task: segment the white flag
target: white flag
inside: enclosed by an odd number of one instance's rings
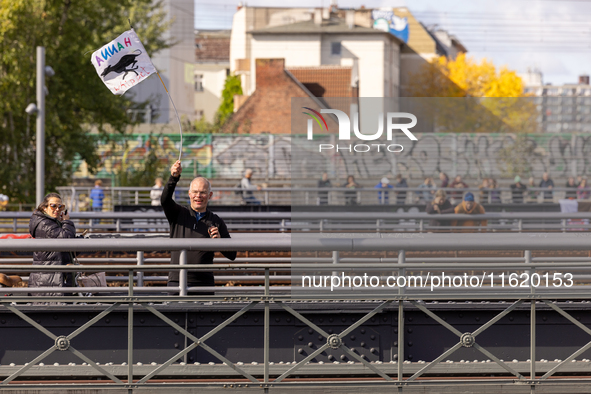
[[[133,29],[125,32],[115,39],[92,54],[91,61],[100,77],[113,94],[120,95],[124,93],[129,89],[146,79],[151,75],[157,72],[146,51]]]

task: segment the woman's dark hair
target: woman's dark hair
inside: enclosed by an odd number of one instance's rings
[[[58,198],[62,201],[62,197],[57,193],[48,193],[44,198],[43,200],[36,209],[36,211],[44,212],[45,211],[49,204],[49,199],[52,198]]]

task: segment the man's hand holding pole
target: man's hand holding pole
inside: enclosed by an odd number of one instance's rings
[[[171,167],[171,175],[174,177],[180,177],[182,170],[181,162],[178,159]]]

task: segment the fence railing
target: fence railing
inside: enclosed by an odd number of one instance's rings
[[[445,373],[440,363],[460,348],[473,348],[492,361],[481,370],[495,373],[499,379],[475,376],[470,378],[470,384],[497,384],[533,387],[556,384],[549,378],[567,367],[575,375],[578,370],[571,362],[591,348],[591,343],[584,344],[565,359],[545,364],[536,355],[536,310],[542,306],[558,313],[588,334],[591,330],[552,300],[591,300],[588,283],[591,257],[567,257],[561,253],[589,250],[590,234],[489,234],[389,234],[369,238],[348,234],[296,234],[291,236],[284,234],[259,235],[247,234],[231,239],[167,239],[133,240],[125,239],[6,240],[0,243],[0,252],[69,251],[77,252],[100,251],[138,253],[138,264],[66,266],[34,266],[2,265],[5,273],[40,271],[85,271],[128,272],[128,278],[145,271],[180,271],[179,288],[146,287],[129,280],[125,288],[85,288],[85,292],[116,293],[85,298],[83,302],[95,305],[100,312],[67,335],[57,335],[26,314],[32,309],[24,304],[34,302],[77,302],[81,298],[70,296],[53,297],[24,295],[32,290],[25,288],[3,288],[3,292],[10,295],[0,298],[0,304],[54,342],[52,346],[24,365],[9,365],[10,360],[2,360],[0,388],[8,388],[10,382],[31,376],[28,372],[55,351],[70,352],[98,376],[108,380],[96,383],[67,383],[69,388],[165,388],[166,384],[151,380],[164,373],[185,376],[198,366],[182,365],[182,373],[174,372],[180,358],[195,348],[201,348],[218,360],[218,366],[225,365],[224,379],[216,382],[183,381],[183,387],[211,386],[257,388],[266,393],[270,387],[309,386],[304,380],[286,381],[288,377],[304,373],[312,368],[323,377],[337,376],[348,377],[348,384],[391,387],[403,391],[417,386],[466,384],[459,369],[450,369],[456,377],[421,379],[430,372]],[[399,344],[405,343],[405,307],[417,308],[453,333],[455,338],[441,355],[428,362],[412,362],[405,357],[405,346],[398,346],[397,354],[372,363],[354,351],[345,341],[352,332],[389,307],[397,308],[396,339]],[[348,294],[333,293],[326,288],[304,289],[300,292],[286,286],[270,286],[272,272],[291,270],[297,286],[303,277],[295,272],[347,271],[352,274],[372,268],[375,275],[424,276],[436,271],[462,277],[462,271],[471,270],[470,277],[487,279],[486,286],[472,285],[471,280],[457,287],[454,282],[436,292],[428,288],[412,289],[411,285],[395,286],[387,294],[371,291],[360,292],[352,291]],[[190,265],[186,252],[191,250],[214,251],[290,251],[305,254],[290,264],[251,264],[247,267],[264,271],[264,285],[253,290],[242,287],[215,287],[216,295],[187,296],[186,270],[231,270],[241,268],[243,264]],[[127,362],[120,365],[100,365],[74,347],[76,337],[113,311],[127,307]],[[134,362],[134,313],[149,311],[186,338],[186,346],[167,361],[140,368]],[[226,357],[205,342],[214,335],[222,335],[224,328],[246,313],[259,307],[263,309],[262,342],[264,362],[246,366]],[[523,365],[506,362],[479,343],[479,335],[516,309],[530,304],[529,360],[521,363],[529,367],[524,373]],[[271,320],[277,309],[289,314],[327,341],[300,360],[279,365],[271,363],[270,348]],[[164,314],[154,303],[174,304],[195,301],[239,303],[242,308],[199,338]],[[372,300],[378,304],[343,330],[335,333],[294,309],[297,301],[311,300]],[[470,332],[462,332],[439,316],[428,300],[508,300],[506,308]],[[455,257],[419,259],[406,256],[407,251],[460,251],[522,251],[522,257]],[[180,251],[180,265],[140,265],[143,253],[156,250]],[[348,262],[338,253],[396,252],[396,258],[361,265],[360,260]],[[312,361],[327,349],[338,349],[354,361],[339,364],[337,368]],[[74,369],[67,365],[58,365],[46,370],[44,379],[71,377]],[[528,274],[528,280],[509,283],[508,272],[518,275]],[[572,284],[554,284],[557,272],[564,278],[571,273]],[[537,275],[542,278],[550,274],[550,285],[546,289],[533,279]],[[560,381],[564,385],[579,384],[586,379],[575,376]],[[550,251],[551,257],[532,257],[532,250]],[[21,382],[18,387],[23,390],[38,388],[40,384]],[[314,252],[333,254],[330,262],[314,256]],[[506,286],[487,284],[491,281],[507,280]],[[365,377],[370,373],[382,380],[369,382]],[[56,291],[56,288],[38,288],[34,291]],[[293,343],[294,338],[275,338]],[[55,389],[65,388],[57,381]],[[177,291],[179,295],[162,295]]]
[[[255,199],[246,201],[243,197],[245,190],[233,187],[213,187],[214,194],[210,204],[215,205],[343,205],[409,204],[422,203],[430,199],[429,195],[440,188],[424,189],[419,187],[380,189],[369,187],[350,189],[341,187],[327,188],[305,187],[280,188],[274,187],[251,190]],[[469,191],[473,193],[477,202],[486,203],[533,203],[554,202],[571,196],[577,199],[577,188],[556,187],[551,190],[532,186],[516,202],[510,188],[503,187],[494,189],[465,188],[443,188],[451,198],[455,198],[459,201],[465,192]],[[153,201],[150,197],[151,187],[105,187],[104,191],[103,210],[110,211],[117,205],[136,205],[151,206]],[[69,186],[56,188],[72,211],[82,211],[91,210],[92,203],[89,197],[92,187]],[[178,187],[174,198],[181,203],[188,203],[188,188]],[[579,198],[583,200],[591,199],[591,188],[580,190]],[[153,205],[160,205],[157,198]]]
[[[346,212],[299,212],[218,212],[219,216],[224,220],[230,231],[250,232],[263,231],[333,231],[389,232],[394,231],[417,232],[477,230],[491,232],[516,232],[549,231],[557,232],[588,231],[591,227],[591,212],[575,212],[569,213],[547,212],[505,212],[470,215],[464,214],[428,214],[424,212]],[[70,216],[78,230],[89,230],[103,232],[168,233],[169,225],[163,212],[72,212]],[[27,233],[31,212],[0,212],[0,232]],[[468,220],[478,222],[486,220],[487,224],[482,226],[462,227],[429,223],[434,220],[446,222],[456,221],[460,222]]]

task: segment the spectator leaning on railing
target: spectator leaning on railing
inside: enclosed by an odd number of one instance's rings
[[[154,206],[158,206],[162,203],[160,202],[163,188],[163,179],[159,177],[155,179],[155,184],[150,192],[151,205]]]
[[[332,186],[331,182],[328,177],[328,173],[324,172],[321,179],[319,181],[318,179],[317,187],[320,188],[331,188]],[[318,197],[317,204],[320,205],[328,205],[329,199],[329,192],[327,191],[319,191],[318,193]]]
[[[521,179],[519,175],[517,175],[514,179],[514,183],[510,185],[512,197],[512,202],[515,203],[523,203],[524,201],[524,192],[526,192],[527,188],[527,186],[522,183],[521,184]]]
[[[353,175],[349,175],[347,178],[347,182],[346,182],[341,186],[344,188],[351,189],[351,191],[345,191],[344,193],[345,201],[345,205],[357,205],[357,192],[354,190],[361,187],[360,185],[356,183]]]
[[[251,179],[253,174],[253,170],[249,168],[245,170],[244,176],[241,181],[240,185],[243,190],[242,195],[243,202],[249,205],[261,205],[261,202],[253,195],[253,190],[260,190],[263,188],[260,186],[251,184]]]
[[[388,190],[393,188],[393,186],[389,184],[389,179],[385,177],[383,177],[380,181],[374,188],[378,190],[377,194],[378,204],[383,205],[388,205],[389,203],[389,194]]]
[[[198,177],[191,182],[189,190],[190,207],[181,206],[172,199],[177,184],[180,179],[182,170],[181,161],[176,161],[171,168],[171,175],[162,192],[161,203],[167,219],[170,225],[170,238],[231,238],[223,220],[208,209],[207,205],[213,194],[210,183],[206,178]],[[205,271],[188,271],[187,276],[188,287],[203,286],[211,287],[215,285],[213,273]],[[192,250],[187,252],[187,264],[213,264],[214,252]],[[179,271],[170,271],[168,279],[168,286],[179,287]],[[175,265],[179,264],[180,251],[173,251],[171,255],[171,263]],[[235,260],[236,252],[223,251],[222,255],[231,260]],[[212,295],[212,292],[196,292],[188,294],[199,295]]]
[[[578,185],[575,181],[574,177],[570,176],[567,181],[565,186],[567,190],[566,189],[565,198],[568,199],[576,199],[577,197],[577,191]]]
[[[543,173],[542,181],[540,181],[539,186],[540,188],[544,188],[549,190],[547,191],[542,191],[543,199],[546,201],[550,200],[550,202],[553,198],[553,194],[552,190],[554,186],[554,184],[553,180],[549,178],[548,172],[544,172],[546,173]]]
[[[421,191],[417,191],[416,193],[419,199],[419,202],[428,203],[432,201],[434,197],[436,186],[434,181],[432,177],[427,177],[424,181],[419,187],[419,189],[424,189]]]
[[[103,200],[105,196],[102,187],[102,182],[101,180],[97,180],[96,179],[94,188],[92,189],[90,193],[90,197],[92,201],[92,207],[94,212],[101,212],[103,207]]]
[[[462,179],[460,175],[457,175],[454,180],[449,186],[451,188],[461,189],[465,189],[469,187]],[[457,203],[461,198],[463,193],[460,189],[460,191],[454,191],[450,193],[450,195],[453,204]]]
[[[485,214],[485,209],[479,203],[474,202],[474,196],[471,192],[465,193],[465,195],[462,203],[456,206],[454,210],[456,214]],[[452,220],[452,226],[469,227],[486,227],[488,221],[484,220]],[[473,232],[478,231],[475,229],[468,229],[459,231],[463,232]]]
[[[408,185],[406,179],[403,178],[401,174],[397,174],[395,178],[397,182],[394,186],[395,189],[407,189]],[[398,205],[404,205],[406,201],[407,191],[397,191],[396,199]]]
[[[447,174],[443,172],[440,172],[439,174],[439,178],[441,182],[440,188],[444,188],[448,187],[449,183],[449,178]]]
[[[426,212],[429,214],[450,214],[454,213],[454,208],[451,203],[447,198],[446,192],[443,190],[439,190],[435,193],[433,201],[426,204]],[[433,227],[444,226],[450,226],[451,222],[450,220],[443,220],[439,218],[430,219],[429,226]]]
[[[577,189],[577,198],[580,200],[585,200],[589,198],[591,190],[587,184],[587,179],[583,177]]]
[[[482,182],[479,186],[480,197],[480,201],[483,203],[489,203],[489,196],[490,190],[492,186],[490,182],[489,178],[483,178]]]

